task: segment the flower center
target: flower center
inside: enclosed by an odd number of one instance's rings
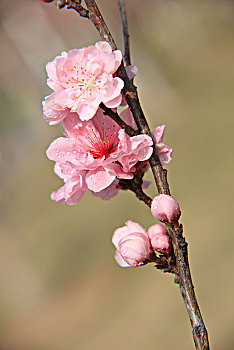
[[[66,80],[67,78],[66,84],[71,86],[71,88],[77,90],[77,88],[81,92],[89,90],[90,91],[94,90],[96,87],[96,77],[94,73],[87,72],[85,68],[74,65],[70,70],[69,74],[65,74]]]
[[[97,158],[101,159],[104,156],[106,160],[110,155],[112,153],[116,150],[117,146],[117,143],[116,132],[112,133],[111,134],[110,129],[107,129],[107,133],[102,138],[101,136],[96,134],[94,130],[92,128],[92,135],[86,137],[88,140],[91,146],[88,150],[96,160]]]

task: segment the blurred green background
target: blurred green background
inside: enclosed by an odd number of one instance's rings
[[[154,222],[149,210],[129,193],[125,192],[106,202],[87,194],[75,207],[52,203],[48,195],[62,184],[53,173],[53,162],[46,159],[45,151],[52,139],[62,134],[62,127],[49,127],[42,118],[41,101],[50,91],[46,84],[45,64],[62,51],[95,43],[99,37],[92,25],[71,10],[59,10],[52,4],[45,4],[37,0],[0,0],[0,105],[1,109],[0,130],[0,194],[1,198],[0,249],[0,350],[74,350],[109,349],[113,350],[170,349],[188,350],[194,348],[187,314],[177,286],[173,284],[173,277],[155,270],[152,264],[139,269],[120,269],[113,259],[114,251],[111,241],[112,232],[130,218],[146,227]],[[173,148],[173,161],[168,167],[172,193],[181,205],[186,237],[188,241],[193,279],[201,308],[209,333],[212,350],[234,350],[233,263],[233,169],[234,53],[234,1],[186,1],[126,0],[131,38],[132,62],[138,66],[139,73],[136,79],[142,104],[152,128],[166,123],[165,142]],[[97,1],[120,48],[122,47],[122,38],[116,0]],[[157,194],[153,183],[148,191],[152,197]]]

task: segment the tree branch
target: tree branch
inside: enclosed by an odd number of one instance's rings
[[[131,65],[130,53],[129,34],[128,28],[127,17],[126,9],[124,0],[119,0],[118,3],[121,19],[122,27],[123,31],[124,45],[124,57],[125,65]]]
[[[193,334],[195,345],[197,350],[209,350],[209,344],[207,331],[205,327],[195,295],[190,272],[187,250],[182,249],[181,243],[185,241],[182,235],[182,225],[178,231],[179,224],[170,230],[169,231],[173,246],[175,256],[181,294],[187,308],[193,330]],[[126,72],[123,61],[117,71],[117,75],[124,81],[124,87],[123,91],[128,104],[131,109],[133,115],[139,130],[141,132],[152,136],[150,129],[145,117],[138,98],[137,89],[129,79]],[[97,29],[101,37],[110,44],[113,50],[118,49],[111,34],[96,4],[95,0],[84,0],[90,13],[90,19]],[[149,160],[159,193],[164,194],[171,194],[167,180],[167,172],[162,166],[155,147],[154,145],[152,157]]]
[[[125,130],[126,133],[130,136],[135,136],[139,134],[139,131],[134,130],[134,129],[123,121],[120,117],[117,112],[115,112],[111,109],[107,107],[102,103],[100,104],[100,108],[105,112],[103,113],[107,115],[116,122],[121,128]]]

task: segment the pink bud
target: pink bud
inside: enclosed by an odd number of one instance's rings
[[[129,220],[124,227],[119,228],[115,230],[112,240],[113,243],[117,249],[115,255],[115,259],[118,264],[123,267],[134,267],[146,264],[155,260],[155,255],[149,239],[147,234],[144,228],[139,224]]]
[[[132,233],[121,239],[118,245],[117,251],[122,257],[130,266],[134,267],[146,264],[150,261],[152,260],[153,251],[148,238],[144,235],[141,233]]]
[[[181,214],[181,213],[179,205],[175,199],[168,195],[162,194],[160,195],[155,197],[152,202],[151,208],[151,212],[154,217],[158,220],[162,222],[173,224],[177,222]]]
[[[166,227],[160,224],[155,224],[150,227],[147,232],[149,238],[151,242],[152,247],[156,250],[165,250],[169,249],[170,245],[169,238],[167,235],[167,231]]]

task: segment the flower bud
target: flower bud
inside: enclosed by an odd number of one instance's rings
[[[173,224],[177,222],[181,214],[180,208],[179,205],[175,199],[168,195],[162,194],[160,195],[155,197],[152,202],[151,208],[151,212],[154,217],[158,220],[165,223]]]
[[[153,249],[161,251],[161,250],[165,250],[169,249],[170,245],[169,237],[167,235],[167,231],[166,227],[160,224],[156,224],[149,227],[149,228],[147,232],[149,238]]]
[[[155,254],[152,247],[148,236],[144,228],[139,224],[129,220],[126,223],[126,225],[120,228],[116,229],[113,235],[112,241],[116,248],[117,248],[116,252],[115,257],[116,262],[122,267],[134,267],[146,264],[150,262],[155,260]]]
[[[118,245],[117,251],[125,261],[128,265],[134,267],[146,264],[150,261],[152,260],[153,252],[153,251],[148,238],[144,235],[141,233],[132,233],[121,239]]]

